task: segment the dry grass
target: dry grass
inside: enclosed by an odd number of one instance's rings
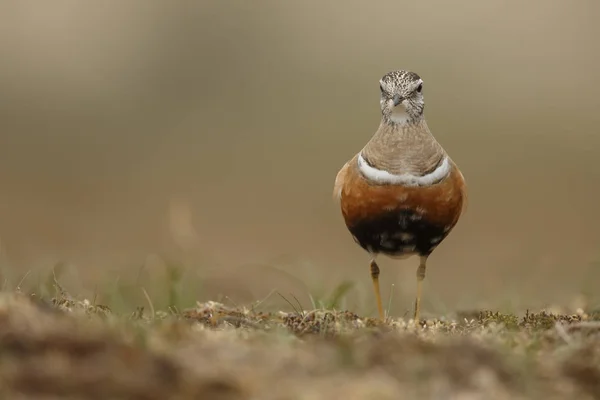
[[[581,313],[576,315],[528,314],[520,317],[489,312],[481,312],[455,321],[431,320],[419,326],[401,319],[390,319],[386,324],[345,311],[316,310],[293,313],[263,313],[250,309],[232,309],[218,303],[207,303],[179,312],[147,311],[141,307],[131,315],[115,315],[108,308],[72,298],[62,290],[56,298],[46,299],[17,292],[0,292],[0,394],[2,398],[31,399],[255,399],[521,399],[529,398],[562,399],[575,396],[579,399],[600,398],[600,323],[597,315]]]

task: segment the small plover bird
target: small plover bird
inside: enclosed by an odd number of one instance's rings
[[[403,258],[417,254],[420,258],[417,274],[417,287],[414,314],[415,322],[419,321],[421,295],[428,257],[450,232],[459,220],[467,195],[464,177],[458,168],[432,134],[424,117],[423,80],[414,72],[400,70],[387,73],[380,81],[380,103],[382,118],[378,129],[364,148],[342,167],[335,178],[334,195],[340,202],[342,214],[348,229],[357,243],[371,255],[370,268],[380,319],[385,319],[380,293],[379,282],[380,270],[376,262],[377,254],[383,254],[392,258]]]

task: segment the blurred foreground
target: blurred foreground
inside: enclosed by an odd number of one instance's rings
[[[517,316],[482,311],[470,316],[461,316],[455,319],[431,320],[418,327],[410,321],[392,319],[384,324],[352,313],[321,309],[291,313],[263,313],[258,303],[254,309],[230,308],[214,302],[199,304],[193,309],[165,312],[152,307],[140,308],[132,315],[118,315],[92,301],[79,301],[60,289],[56,298],[50,299],[5,292],[0,293],[0,393],[3,398],[34,399],[68,398],[73,399],[211,399],[216,400],[269,399],[391,399],[598,399],[600,394],[600,312],[561,316],[542,313]]]

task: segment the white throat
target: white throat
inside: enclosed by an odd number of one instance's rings
[[[382,184],[392,184],[408,186],[429,186],[438,182],[447,176],[448,176],[451,171],[451,166],[448,156],[445,156],[443,162],[433,171],[425,175],[419,176],[408,173],[400,174],[392,174],[387,171],[378,169],[371,166],[365,161],[361,153],[358,157],[358,166],[359,170],[368,180]]]
[[[406,110],[405,106],[401,103],[394,107],[390,115],[390,120],[395,123],[400,125],[407,124],[410,120],[411,119],[409,115]]]

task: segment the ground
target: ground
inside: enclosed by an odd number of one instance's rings
[[[555,315],[544,312],[513,315],[482,311],[452,319],[427,320],[418,325],[409,320],[391,318],[383,324],[372,318],[363,318],[349,311],[323,310],[265,313],[252,308],[230,308],[218,303],[202,303],[191,309],[167,312],[140,308],[131,315],[118,315],[107,308],[84,299],[75,299],[63,292],[52,298],[42,298],[35,293],[0,292],[0,394],[2,398],[31,399],[286,399],[560,399],[568,398],[589,399],[600,398],[600,315],[583,311],[573,315]]]

